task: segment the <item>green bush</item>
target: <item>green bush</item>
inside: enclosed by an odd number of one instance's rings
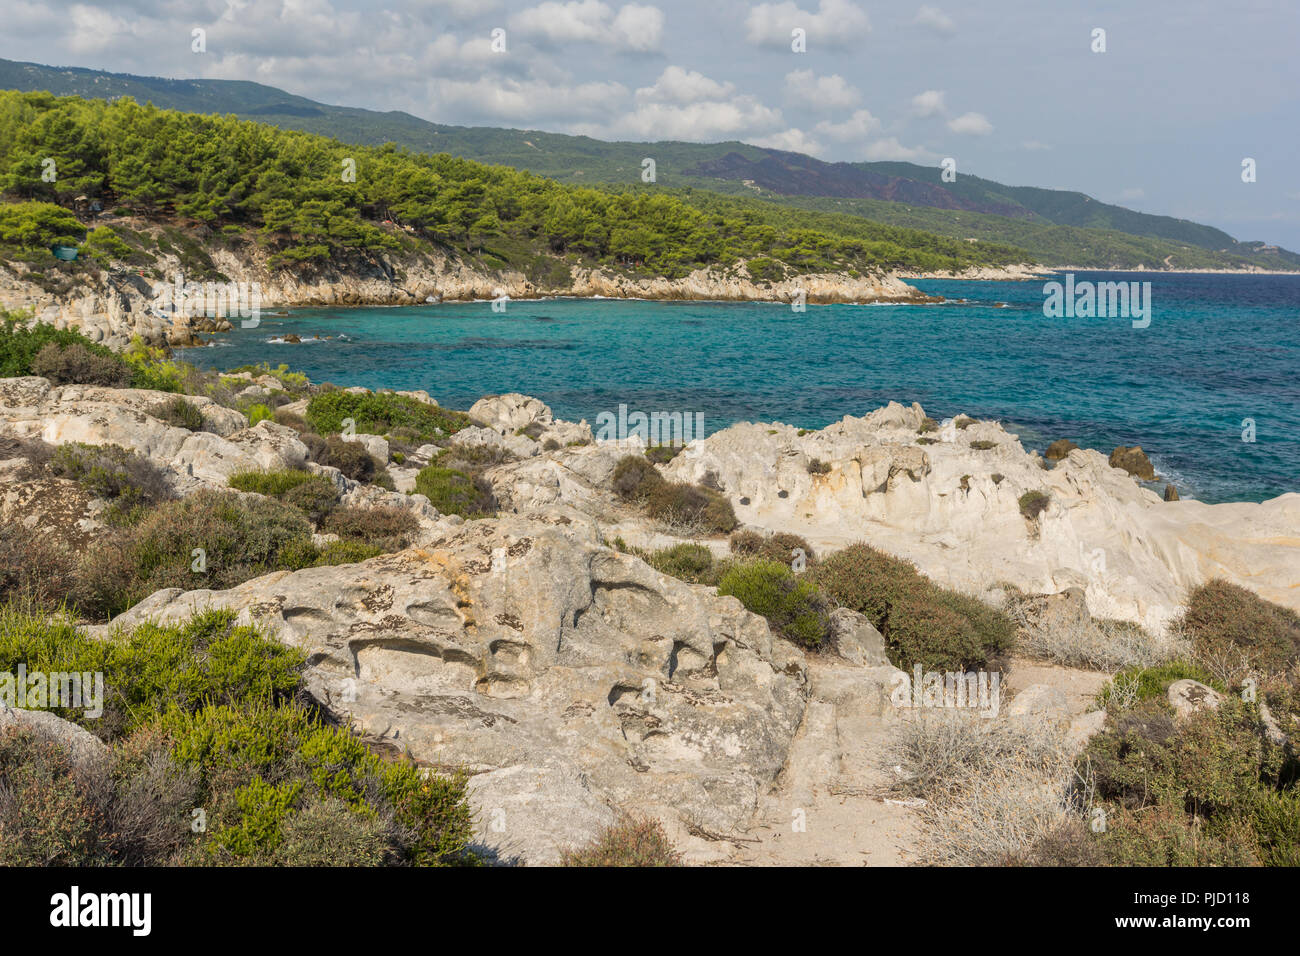
[[[1219,657],[1234,652],[1247,654],[1254,666],[1267,671],[1284,670],[1300,660],[1300,615],[1289,609],[1262,599],[1253,592],[1221,579],[1214,579],[1193,590],[1177,625],[1192,640],[1194,653],[1201,659]]]
[[[1300,827],[1300,803],[1296,795],[1294,757],[1266,738],[1256,706],[1227,695],[1216,709],[1203,710],[1177,719],[1166,701],[1155,697],[1108,716],[1104,730],[1090,740],[1077,766],[1094,785],[1094,803],[1105,810],[1107,826],[1099,841],[1110,862],[1122,865],[1295,865]]]
[[[664,480],[652,463],[644,457],[636,455],[628,455],[620,459],[617,463],[611,479],[613,490],[622,498],[626,500],[644,499],[656,488],[664,484]]]
[[[908,672],[919,662],[925,670],[951,671],[983,668],[1013,646],[1016,632],[1014,624],[1007,615],[970,596],[939,587],[919,573],[913,565],[864,544],[856,544],[823,558],[807,572],[815,584],[834,602],[865,615],[884,637],[891,662]]]
[[[255,403],[248,408],[248,422],[250,427],[257,425],[260,422],[265,420],[276,421],[277,417],[275,412],[269,406],[259,403]]]
[[[56,385],[71,384],[80,384],[119,388],[127,386],[132,381],[132,370],[114,355],[106,356],[96,352],[79,343],[64,345],[51,343],[42,347],[31,361],[31,374],[46,378]]]
[[[358,507],[346,506],[332,511],[323,521],[321,530],[339,535],[342,539],[356,541],[371,545],[384,551],[397,551],[407,546],[419,528],[419,523],[413,512],[402,508],[390,506]]]
[[[82,443],[68,443],[57,447],[45,468],[53,475],[75,481],[92,495],[116,503],[121,511],[140,505],[150,505],[170,499],[173,495],[163,472],[148,459],[132,451],[117,445],[90,445]]]
[[[696,583],[710,583],[711,573],[714,569],[714,559],[712,551],[707,546],[690,543],[684,543],[655,551],[644,556],[644,560],[658,571],[685,581]]]
[[[197,407],[179,395],[152,408],[149,413],[153,417],[165,422],[173,426],[187,429],[191,431],[202,431],[204,427],[204,419],[202,413]]]
[[[427,404],[416,399],[385,392],[357,394],[340,390],[317,394],[310,400],[304,419],[313,430],[323,435],[341,432],[345,419],[352,418],[357,433],[385,435],[399,427],[410,429],[417,438],[426,440],[450,435],[472,424],[468,416],[462,413]]]
[[[1030,490],[1021,495],[1018,501],[1020,513],[1029,520],[1035,520],[1046,510],[1050,503],[1050,494],[1035,490]]]
[[[77,604],[89,613],[111,616],[129,608],[147,595],[164,588],[224,590],[272,570],[293,570],[312,565],[320,555],[311,541],[311,527],[299,511],[273,499],[246,498],[227,492],[204,490],[182,500],[162,504],[133,527],[103,538],[97,547],[84,556],[79,572]],[[202,570],[196,570],[196,548],[204,551]]]
[[[798,645],[810,649],[820,649],[830,641],[832,636],[828,603],[812,583],[804,577],[797,575],[784,563],[757,561],[752,563],[736,565],[727,570],[719,582],[718,594],[736,596],[747,609],[768,619],[775,631]]]
[[[332,480],[326,476],[313,474],[307,481],[298,483],[279,496],[281,501],[299,510],[313,523],[318,523],[337,506],[339,498],[338,489]]]
[[[41,374],[33,371],[33,364],[38,354],[53,344],[55,350],[49,356],[62,355],[70,348],[76,347],[75,356],[89,355],[99,361],[95,370],[112,368],[122,363],[112,351],[93,342],[72,329],[58,329],[47,323],[35,323],[29,327],[20,324],[19,314],[0,311],[0,379]],[[112,385],[118,380],[114,375]]]
[[[736,527],[738,520],[730,503],[724,496],[713,490],[683,483],[661,482],[651,488],[646,501],[646,512],[651,518],[672,524],[698,525],[707,533],[728,533]]]
[[[270,496],[280,496],[300,486],[328,479],[303,470],[287,469],[288,470],[236,472],[228,477],[228,484],[232,489]]]
[[[385,549],[369,544],[357,541],[340,540],[326,544],[320,551],[319,555],[312,566],[331,566],[358,563],[385,553]]]
[[[568,867],[662,867],[683,865],[681,855],[673,847],[661,825],[657,820],[628,818],[606,828],[588,845],[582,848],[567,850],[562,853],[561,865]]]
[[[1223,685],[1201,666],[1185,660],[1172,660],[1149,667],[1132,666],[1119,671],[1097,696],[1097,704],[1101,709],[1110,706],[1118,688],[1131,689],[1136,700],[1143,701],[1164,696],[1170,684],[1178,680],[1191,679],[1223,691]]]
[[[463,472],[430,464],[417,474],[415,482],[415,492],[426,496],[434,507],[443,514],[456,514],[468,518],[484,517],[495,513],[497,504],[489,486],[481,479],[475,479]]]
[[[427,776],[408,762],[384,762],[348,729],[331,725],[300,701],[302,654],[250,627],[236,627],[232,611],[208,611],[181,625],[145,625],[101,639],[88,638],[67,620],[0,608],[0,668],[22,662],[33,670],[91,670],[105,673],[107,706],[103,719],[88,718],[79,710],[64,715],[97,733],[111,748],[108,766],[74,771],[63,748],[11,727],[0,733],[0,862],[23,865],[192,864],[315,865],[442,864],[471,862],[472,818],[462,773]],[[196,833],[189,826],[193,807],[204,808],[208,827]]]
[[[313,433],[305,433],[299,437],[309,449],[310,458],[319,464],[337,469],[346,477],[353,481],[370,482],[374,479],[379,469],[379,465],[363,445],[355,441],[346,440],[335,434],[323,439]]]

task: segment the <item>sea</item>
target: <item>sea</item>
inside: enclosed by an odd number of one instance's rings
[[[1181,495],[1212,502],[1257,501],[1300,490],[1300,275],[1101,273],[1076,271],[1072,283],[1149,283],[1149,314],[1142,318],[1045,308],[1047,281],[1064,282],[1064,273],[1033,281],[914,280],[913,285],[945,301],[920,305],[808,305],[800,312],[789,304],[573,299],[431,304],[405,307],[291,308],[286,317],[263,311],[258,327],[220,334],[213,345],[180,350],[180,357],[202,368],[228,369],[249,364],[287,365],[320,384],[425,390],[443,406],[465,409],[485,395],[517,391],[540,398],[561,418],[595,423],[601,412],[701,413],[708,433],[740,421],[781,422],[812,429],[895,402],[918,402],[937,421],[960,414],[999,421],[1031,450],[1062,437],[1106,453],[1118,445],[1140,445]]]

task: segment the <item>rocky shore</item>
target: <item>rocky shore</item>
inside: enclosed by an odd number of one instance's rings
[[[467,767],[483,846],[496,860],[554,864],[564,849],[591,840],[626,811],[659,819],[690,862],[900,861],[918,822],[908,804],[879,802],[889,786],[877,759],[905,725],[889,696],[902,672],[888,664],[883,636],[861,613],[836,611],[833,649],[813,654],[782,638],[738,600],[660,572],[626,548],[684,541],[626,505],[611,484],[628,447],[592,441],[588,424],[557,421],[544,403],[521,395],[489,396],[469,410],[476,425],[452,436],[452,446],[498,449],[500,461],[483,472],[500,507],[495,517],[467,521],[410,492],[417,472],[443,450],[425,445],[390,467],[397,490],[380,489],[313,462],[296,430],[194,397],[204,430],[179,429],[155,416],[162,392],[54,384],[29,376],[0,381],[0,439],[122,446],[152,461],[180,496],[224,488],[237,471],[304,468],[331,479],[346,503],[408,509],[419,523],[410,547],[356,563],[266,574],[224,591],[162,589],[120,616],[112,627],[184,620],[203,608],[227,608],[306,654],[305,687],[318,703],[377,745],[403,753],[422,765]],[[798,533],[822,553],[862,540],[911,561],[932,580],[996,605],[1012,593],[1041,596],[1047,607],[1068,606],[1077,623],[1111,617],[1163,633],[1189,589],[1213,577],[1235,582],[1282,606],[1300,610],[1300,494],[1256,504],[1166,503],[1095,451],[1073,448],[1051,469],[996,422],[947,422],[931,428],[920,406],[891,405],[811,432],[775,424],[739,424],[693,443],[660,469],[665,478],[720,488],[746,531]],[[88,549],[103,531],[102,508],[63,477],[20,478],[22,457],[0,463],[8,477],[0,515]],[[1021,684],[1011,713],[1056,721],[1083,741],[1104,721],[1044,683]],[[788,825],[792,806],[816,815],[824,828],[799,850],[770,838]],[[359,434],[355,440],[388,459],[387,439]],[[1028,516],[1025,495],[1043,495],[1045,506]],[[727,539],[705,537],[704,546],[725,555]],[[244,372],[251,390],[275,387]]]
[[[239,253],[223,247],[210,249],[211,270],[226,278],[221,281],[257,287],[263,312],[294,306],[418,305],[438,302],[489,300],[504,296],[521,299],[561,296],[679,300],[793,302],[802,294],[807,303],[919,303],[937,301],[893,275],[814,274],[776,281],[755,281],[743,263],[728,269],[701,269],[676,279],[617,273],[606,269],[559,265],[563,279],[537,283],[517,270],[492,271],[472,261],[427,253],[390,259],[379,257],[351,264],[333,263],[311,272],[269,268],[263,251],[245,246]],[[199,280],[175,254],[159,254],[151,266],[78,277],[68,286],[53,292],[34,280],[23,266],[0,264],[0,309],[32,311],[37,321],[77,330],[92,340],[119,349],[138,336],[148,345],[198,345],[197,334],[226,331],[237,314],[179,316],[160,306],[154,286]]]

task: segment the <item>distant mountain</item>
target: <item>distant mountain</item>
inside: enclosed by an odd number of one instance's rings
[[[543,131],[439,125],[399,111],[384,112],[328,105],[249,81],[163,79],[71,67],[52,67],[0,59],[0,88],[102,98],[129,96],[166,108],[202,113],[231,114],[285,128],[313,132],[369,146],[390,142],[419,151],[443,152],[481,162],[525,169],[567,184],[639,184],[643,158],[654,158],[658,184],[666,188],[689,187],[774,201],[788,206],[860,216],[891,225],[922,229],[953,238],[976,238],[1023,247],[1045,264],[1105,267],[1259,268],[1300,270],[1300,255],[1260,242],[1240,242],[1219,229],[1171,217],[1146,214],[1102,202],[1080,192],[1009,186],[964,173],[952,184],[941,181],[938,169],[903,162],[829,163],[802,154],[731,142],[711,144],[611,142]]]

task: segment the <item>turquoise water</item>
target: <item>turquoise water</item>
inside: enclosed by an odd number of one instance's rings
[[[540,397],[562,418],[589,420],[624,403],[633,411],[702,412],[709,432],[741,420],[778,421],[817,429],[847,414],[860,415],[889,401],[920,402],[935,419],[963,413],[1000,420],[1032,449],[1061,436],[1107,452],[1117,444],[1140,444],[1184,492],[1209,501],[1260,500],[1300,488],[1300,277],[1076,273],[1076,280],[1152,282],[1150,327],[1135,330],[1127,318],[1046,318],[1042,282],[917,281],[916,286],[950,300],[930,306],[809,306],[803,314],[776,304],[576,300],[515,301],[496,314],[487,302],[399,308],[293,309],[289,317],[263,316],[260,328],[224,334],[218,347],[185,349],[182,357],[202,367],[228,368],[256,362],[286,363],[318,382],[427,391],[446,406],[465,408],[484,395],[515,390]],[[278,344],[271,340],[286,333],[335,337],[318,343]],[[1241,441],[1245,418],[1255,419],[1256,442]]]

